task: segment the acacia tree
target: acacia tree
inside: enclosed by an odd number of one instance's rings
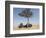
[[[19,12],[19,16],[27,18],[27,27],[29,23],[29,19],[32,15],[32,11],[29,10],[31,9],[25,8],[20,14]]]

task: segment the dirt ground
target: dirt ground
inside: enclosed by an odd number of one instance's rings
[[[13,29],[14,30],[28,30],[39,29],[39,25],[32,25],[32,27],[25,28],[25,27]]]

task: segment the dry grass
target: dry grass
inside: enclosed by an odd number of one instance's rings
[[[32,25],[32,27],[25,28],[25,27],[13,29],[16,30],[28,30],[39,29],[39,25]]]

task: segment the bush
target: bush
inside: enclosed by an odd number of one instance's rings
[[[20,23],[19,29],[20,28],[24,27],[23,26],[23,23]]]

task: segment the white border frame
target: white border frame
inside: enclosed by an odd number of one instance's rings
[[[22,5],[14,4],[10,4],[10,34],[17,34],[28,33],[38,33],[42,32],[42,17],[43,19],[42,14],[43,16],[42,11],[42,6],[38,6],[32,5]],[[27,30],[29,31],[25,30],[22,30],[18,31],[20,30],[13,31],[13,8],[16,8],[14,7],[19,8],[39,8],[40,10],[40,21],[39,19],[40,23],[40,29],[34,30]]]

